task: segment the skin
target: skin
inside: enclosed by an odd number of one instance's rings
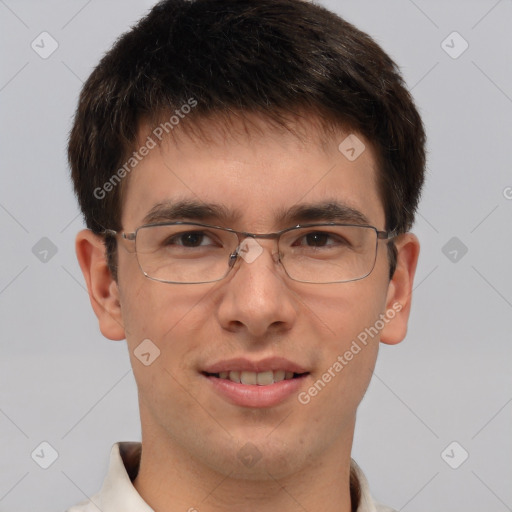
[[[118,253],[118,283],[112,279],[105,260],[102,239],[85,229],[77,235],[76,250],[102,334],[112,340],[127,340],[139,398],[143,447],[140,470],[133,486],[154,510],[170,512],[194,509],[201,511],[295,511],[299,509],[350,512],[349,468],[357,408],[368,386],[378,354],[379,342],[396,345],[405,337],[410,309],[412,285],[419,253],[419,242],[411,232],[397,237],[398,265],[391,282],[385,241],[379,241],[375,269],[363,280],[337,284],[308,284],[291,281],[271,255],[276,246],[273,240],[258,240],[264,252],[250,264],[240,259],[225,279],[215,283],[187,285],[166,284],[147,279],[140,270],[131,244],[121,241]],[[348,134],[340,131],[329,142],[311,123],[306,141],[256,120],[264,128],[225,136],[211,124],[209,143],[184,136],[150,152],[130,176],[123,205],[122,224],[126,232],[134,231],[151,208],[161,200],[185,199],[217,203],[238,214],[224,221],[228,228],[266,234],[290,226],[277,223],[276,209],[325,200],[338,200],[361,211],[378,230],[386,228],[383,204],[377,190],[375,160],[370,143],[359,134],[367,149],[352,163],[337,148]],[[207,364],[238,356],[256,360],[271,356],[285,357],[310,371],[300,391],[307,390],[350,346],[353,340],[397,302],[403,308],[306,406],[293,395],[275,407],[257,409],[233,405],[212,389],[200,372]],[[150,366],[144,366],[133,354],[138,345],[148,337],[162,353]],[[255,446],[262,458],[252,467],[246,467],[236,455],[248,441]]]

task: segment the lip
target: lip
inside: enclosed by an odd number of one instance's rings
[[[305,373],[301,376],[267,385],[248,385],[237,383],[227,379],[223,379],[213,376],[203,374],[203,377],[209,382],[215,392],[233,404],[241,407],[258,408],[267,408],[275,406],[284,401],[291,396],[296,396],[309,374]]]
[[[259,372],[283,370],[295,373],[307,373],[308,370],[293,362],[281,357],[270,357],[256,361],[252,361],[246,358],[237,358],[219,361],[203,369],[202,371],[208,373],[218,373],[226,371],[244,371]]]
[[[282,357],[271,357],[254,361],[244,358],[235,358],[227,360],[222,360],[205,367],[200,374],[207,380],[215,393],[234,405],[251,408],[267,408],[276,406],[292,396],[296,396],[300,389],[304,384],[306,378],[310,375],[309,371],[300,365]],[[267,385],[248,385],[231,381],[227,379],[222,379],[210,374],[217,374],[221,372],[238,371],[262,372],[282,370],[296,374],[304,374],[290,379]]]

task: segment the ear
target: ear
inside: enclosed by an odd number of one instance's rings
[[[397,250],[397,265],[393,277],[389,283],[386,301],[386,316],[389,320],[381,331],[380,341],[389,345],[397,344],[405,338],[411,306],[413,283],[420,250],[420,246],[418,238],[413,233],[406,233],[399,236],[395,242]]]
[[[125,332],[121,312],[118,285],[112,276],[107,264],[104,239],[86,229],[79,232],[76,238],[75,248],[78,260],[85,279],[92,307],[98,319],[101,332],[106,337],[112,340],[121,340],[125,338]]]

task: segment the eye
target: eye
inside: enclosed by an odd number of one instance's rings
[[[315,231],[306,233],[299,237],[293,245],[297,246],[308,247],[321,247],[332,246],[349,245],[346,239],[336,234],[325,232],[319,231]]]
[[[317,233],[310,233],[304,236],[304,238],[308,245],[315,246],[324,246],[328,242],[330,237],[328,234],[320,232],[315,232]]]
[[[189,231],[176,234],[167,238],[162,245],[168,246],[175,245],[192,248],[211,245],[216,245],[208,234],[202,231]]]

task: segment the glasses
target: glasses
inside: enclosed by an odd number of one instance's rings
[[[348,282],[363,279],[371,273],[375,265],[379,240],[389,240],[396,236],[396,232],[380,231],[373,226],[348,224],[328,223],[297,225],[275,233],[257,234],[242,232],[218,226],[189,222],[171,222],[144,225],[129,233],[105,230],[104,235],[119,236],[126,240],[134,242],[136,257],[141,270],[146,277],[159,282],[179,284],[199,284],[219,281],[226,277],[240,257],[250,264],[263,252],[263,248],[257,243],[256,239],[276,239],[277,253],[273,253],[276,262],[280,263],[290,279],[305,283],[323,284]]]

